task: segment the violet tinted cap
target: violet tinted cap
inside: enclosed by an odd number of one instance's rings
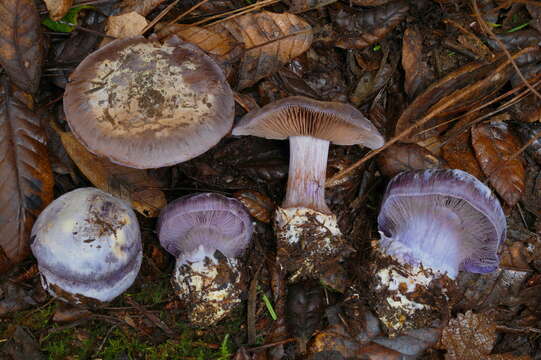
[[[195,252],[201,245],[209,251],[218,250],[227,257],[233,258],[241,255],[248,245],[252,236],[253,228],[251,218],[244,206],[240,201],[214,193],[204,193],[185,196],[172,202],[161,211],[157,227],[158,234],[161,244],[169,253],[178,258],[180,254]]]
[[[78,303],[83,297],[105,302],[113,299],[131,286],[137,275],[142,261],[142,250],[139,226],[135,213],[125,202],[95,188],[80,188],[67,193],[54,200],[39,216],[33,227],[31,249],[36,258],[44,287],[53,295]]]
[[[191,159],[205,152],[217,143],[232,127],[234,115],[234,101],[232,92],[220,67],[208,56],[194,45],[175,41],[163,44],[138,36],[113,41],[86,57],[72,74],[64,96],[64,108],[67,120],[74,135],[91,153],[109,158],[112,162],[135,168],[155,168],[172,165]]]
[[[243,117],[233,130],[233,135],[251,135],[271,139],[286,139],[291,136],[311,136],[332,142],[339,145],[348,145],[361,144],[373,149],[383,146],[384,139],[372,123],[359,111],[354,107],[345,103],[319,101],[300,96],[294,96],[279,100],[249,113]]]
[[[380,247],[388,254],[414,265],[421,263],[426,267],[447,273],[454,278],[460,269],[476,273],[487,273],[495,270],[499,264],[498,249],[506,235],[506,220],[499,201],[489,188],[473,176],[463,171],[446,169],[405,172],[394,177],[388,185],[378,218],[379,229],[382,236]]]

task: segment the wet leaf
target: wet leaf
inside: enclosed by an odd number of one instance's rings
[[[159,210],[167,204],[164,193],[159,189],[163,184],[149,175],[146,170],[130,168],[122,166],[112,163],[106,159],[98,157],[89,152],[83,145],[79,143],[71,133],[65,132],[58,130],[60,136],[65,149],[84,175],[97,187],[131,203],[135,210],[147,217],[155,217],[159,215]]]
[[[477,118],[478,113],[474,113],[465,117],[454,126],[446,135],[448,138],[442,149],[442,156],[447,162],[449,168],[456,169],[460,169],[466,171],[480,180],[484,180],[484,175],[478,162],[473,148],[471,144],[471,133],[468,125]]]
[[[472,143],[479,163],[483,171],[496,191],[508,205],[512,207],[518,202],[525,187],[525,169],[520,156],[510,160],[508,158],[520,149],[520,143],[513,133],[510,132],[506,123],[498,122],[480,124],[472,129]]]
[[[377,6],[384,5],[395,0],[352,0],[352,4],[354,4],[360,6]]]
[[[68,323],[90,317],[93,313],[87,309],[79,307],[73,306],[63,302],[59,302],[54,312],[52,320],[58,323]]]
[[[235,193],[234,196],[236,198],[247,208],[251,216],[260,221],[266,223],[270,223],[272,215],[274,211],[275,205],[273,201],[268,197],[256,191],[250,190],[242,190]]]
[[[49,16],[53,21],[57,21],[64,17],[67,13],[73,4],[73,0],[44,0],[48,10]]]
[[[433,84],[417,97],[399,117],[394,134],[399,134],[411,126],[425,115],[430,113],[434,109],[444,108],[435,117],[413,130],[412,135],[402,141],[415,142],[429,138],[440,133],[446,129],[448,125],[440,125],[450,117],[460,112],[467,111],[500,89],[509,79],[510,69],[508,62],[499,61],[485,65],[477,63],[470,63],[455,71]]]
[[[78,25],[79,19],[78,21],[80,11],[87,9],[92,9],[95,7],[88,5],[82,5],[71,8],[64,17],[57,21],[53,21],[53,20],[49,18],[45,18],[42,22],[43,25],[54,31],[61,32],[72,32]]]
[[[41,127],[39,119],[33,111],[28,108],[26,104],[14,96],[10,84],[4,77],[0,82],[0,172],[2,176],[0,182],[0,231],[2,235],[0,239],[0,272],[5,271],[13,265],[24,259],[29,253],[29,239],[31,228],[35,219],[41,211],[53,199],[53,179],[45,142],[45,132]]]
[[[367,10],[353,14],[351,14],[343,10],[338,11],[334,16],[334,20],[337,26],[338,32],[335,46],[346,49],[361,49],[376,43],[383,39],[399,24],[405,19],[409,9],[408,3],[403,1],[397,1],[373,9]]]
[[[529,141],[540,134],[541,134],[541,123],[537,124],[530,124],[516,123],[518,133],[523,143],[525,143]],[[526,152],[537,162],[537,164],[541,165],[541,138],[537,138],[530,146],[526,148]]]
[[[27,92],[31,93],[35,93],[38,87],[41,73],[41,68],[43,57],[43,49],[39,15],[33,0],[3,0],[0,7],[0,63],[11,79],[18,87]]]
[[[209,27],[208,29],[216,33],[228,34],[246,47],[239,66],[237,88],[241,89],[251,86],[261,79],[275,72],[292,59],[302,54],[310,47],[313,37],[311,26],[304,20],[292,14],[286,13],[279,14],[266,11],[258,13],[250,13]]]
[[[286,307],[286,320],[289,332],[293,336],[297,337],[301,354],[306,351],[306,344],[314,332],[320,327],[324,308],[324,295],[323,290],[317,282],[311,281],[307,281],[291,285],[288,289]]]
[[[385,176],[392,177],[403,171],[418,170],[437,168],[441,168],[445,167],[445,160],[439,158],[423,147],[419,145],[410,143],[396,143],[380,154],[377,161],[380,169]]]
[[[413,98],[421,91],[425,89],[432,80],[434,80],[434,73],[423,59],[423,37],[421,31],[415,27],[409,27],[404,33],[402,45],[402,64],[405,74],[404,90],[409,97]]]
[[[0,302],[0,316],[4,316],[10,313],[18,311],[28,309],[38,304],[32,297],[30,292],[21,286],[7,281],[0,285],[1,294],[2,294]]]
[[[477,360],[481,359],[494,360],[529,360],[530,356],[515,356],[511,354],[496,354],[490,355],[496,339],[496,325],[491,316],[485,313],[475,314],[469,310],[466,314],[460,314],[455,318],[450,320],[442,335],[442,343],[447,351],[445,358],[447,360]]]

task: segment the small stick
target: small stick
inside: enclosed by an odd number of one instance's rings
[[[168,326],[160,319],[155,315],[150,312],[130,297],[126,296],[126,300],[129,304],[133,306],[159,328],[165,332],[168,336],[172,338],[176,338],[177,334]]]
[[[296,342],[297,340],[297,338],[289,338],[287,339],[271,343],[256,347],[252,348],[246,349],[247,352],[255,352],[269,348],[281,345],[292,342]]]
[[[175,19],[169,22],[168,25],[174,24],[175,23],[198,8],[210,0],[203,0],[197,4],[193,6],[189,9],[175,18]]]

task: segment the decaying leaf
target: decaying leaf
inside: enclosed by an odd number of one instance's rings
[[[476,112],[462,118],[452,129],[445,134],[447,138],[445,144],[442,148],[442,156],[447,162],[449,168],[456,169],[460,169],[469,173],[480,180],[484,180],[484,175],[478,162],[473,148],[471,144],[471,133],[468,125],[478,117],[480,113]]]
[[[304,12],[322,7],[333,3],[338,0],[289,0],[288,2],[290,6],[289,10],[293,13],[299,13]]]
[[[258,13],[252,13],[241,16],[211,26],[207,29],[219,34],[229,34],[239,43],[244,44],[245,50],[239,66],[237,88],[241,89],[251,86],[261,79],[275,72],[292,59],[302,54],[310,47],[313,37],[312,28],[308,23],[299,17],[288,13],[279,14],[266,11]]]
[[[40,351],[40,345],[30,330],[20,326],[16,326],[13,336],[9,339],[0,354],[3,358],[13,360],[31,359],[38,360],[42,360],[46,358]]]
[[[0,239],[0,272],[6,271],[14,264],[24,259],[29,253],[29,239],[31,228],[35,219],[41,211],[53,199],[53,179],[45,142],[45,133],[36,114],[22,101],[15,97],[11,85],[6,78],[0,78],[0,175],[0,231],[2,235]]]
[[[445,160],[439,158],[423,147],[419,145],[410,143],[396,143],[380,154],[377,161],[380,169],[385,176],[392,177],[403,171],[430,169],[433,168],[441,168],[445,167]]]
[[[520,143],[513,133],[510,132],[506,123],[500,122],[492,122],[479,125],[472,129],[472,143],[479,163],[483,171],[496,191],[509,206],[513,206],[518,202],[525,187],[525,169],[520,156],[513,159],[508,158],[520,149]]]
[[[196,26],[183,25],[179,24],[173,24],[160,30],[157,35],[161,39],[165,39],[172,35],[176,35],[181,39],[196,45],[203,50],[209,55],[215,59],[222,68],[228,78],[232,72],[234,63],[239,60],[242,54],[243,46],[227,33],[221,33],[212,31],[208,29]]]
[[[57,21],[64,17],[73,4],[73,0],[44,0],[48,10],[50,18],[54,21]]]
[[[475,314],[469,310],[466,314],[460,314],[455,318],[451,320],[443,332],[441,340],[447,351],[445,358],[447,360],[477,360],[481,359],[492,360],[527,360],[532,359],[528,356],[515,356],[511,354],[496,354],[490,355],[496,339],[496,325],[491,316],[485,313]]]
[[[511,73],[508,60],[504,62],[500,59],[490,64],[470,63],[446,76],[429,87],[414,100],[401,115],[397,123],[395,133],[399,134],[414,124],[425,115],[436,109],[443,109],[434,117],[422,125],[414,129],[410,136],[402,141],[415,142],[425,139],[440,133],[446,129],[445,120],[452,116],[471,108],[499,90],[508,80]]]
[[[434,74],[423,59],[423,37],[421,31],[415,27],[409,27],[404,33],[402,45],[402,64],[405,74],[404,89],[410,98],[414,98],[419,92],[425,89],[434,78]]]
[[[139,35],[142,30],[146,27],[148,23],[147,20],[136,12],[133,11],[131,12],[116,16],[111,16],[107,18],[106,34],[118,38],[122,38]],[[104,38],[99,46],[102,46],[114,40],[109,38]]]
[[[38,88],[41,72],[41,68],[43,57],[43,49],[39,15],[33,0],[3,0],[0,4],[0,63],[11,79],[19,88],[30,93],[35,93]]]
[[[405,19],[409,9],[408,3],[403,1],[397,1],[372,9],[359,12],[353,15],[341,10],[333,17],[339,31],[335,45],[338,47],[346,49],[361,49],[380,41],[384,38],[399,24]]]
[[[71,133],[65,132],[58,130],[60,136],[65,149],[84,175],[97,187],[131,203],[135,210],[147,217],[155,217],[159,215],[159,210],[167,204],[164,193],[159,189],[162,185],[159,181],[152,177],[144,170],[125,167],[112,163],[106,159],[98,157],[88,151],[84,146],[79,143]]]
[[[159,5],[166,0],[123,0],[120,6],[121,10],[121,14],[129,13],[133,11],[143,16],[147,15]]]
[[[275,206],[274,202],[268,197],[256,191],[250,190],[242,190],[235,193],[233,196],[243,203],[249,212],[251,216],[260,221],[266,223],[270,223],[271,219]]]

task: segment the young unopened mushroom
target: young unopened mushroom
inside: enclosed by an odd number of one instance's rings
[[[33,227],[31,235],[31,249],[37,260],[43,287],[52,295],[70,303],[91,305],[112,300],[132,285],[139,271],[142,259],[142,249],[139,225],[134,211],[123,201],[95,188],[80,188],[65,194],[54,200],[39,216]]]
[[[463,171],[446,169],[405,172],[394,177],[388,185],[378,218],[378,224],[381,237],[376,246],[376,260],[373,264],[373,279],[372,290],[375,310],[391,335],[406,329],[430,326],[433,321],[439,318],[450,297],[450,291],[460,270],[476,273],[487,273],[495,270],[499,264],[498,249],[506,235],[506,220],[500,204],[489,188],[471,175]]]
[[[251,135],[271,139],[289,139],[290,151],[289,174],[285,199],[275,215],[275,227],[278,243],[278,261],[291,273],[290,282],[303,278],[320,277],[340,259],[351,251],[341,234],[336,217],[327,206],[325,200],[325,186],[327,159],[330,142],[340,145],[348,145],[361,144],[372,149],[382,147],[384,140],[372,123],[351,105],[334,102],[324,102],[302,97],[289,97],[265,106],[246,115],[233,130],[233,135]]]
[[[172,202],[161,211],[157,228],[161,245],[177,259],[172,281],[178,295],[189,308],[189,319],[195,326],[208,327],[225,317],[240,302],[245,286],[241,269],[242,265],[239,259],[249,245],[253,231],[253,227],[249,214],[241,203],[237,200],[213,193],[185,196]]]
[[[232,92],[220,67],[198,47],[182,42],[175,37],[164,44],[138,36],[113,41],[86,57],[71,75],[64,96],[64,108],[67,121],[75,137],[94,154],[108,158],[113,162],[133,168],[157,168],[176,164],[193,158],[205,152],[217,143],[232,127],[234,115],[234,102]]]

